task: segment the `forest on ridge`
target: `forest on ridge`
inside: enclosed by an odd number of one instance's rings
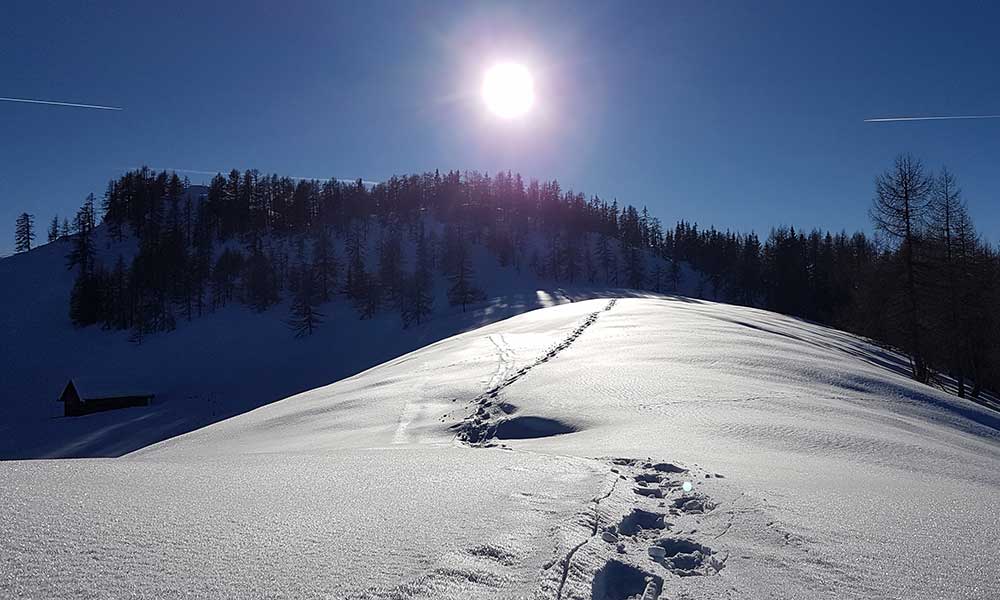
[[[876,179],[871,216],[877,235],[775,227],[763,241],[755,232],[722,231],[682,220],[667,228],[647,210],[563,189],[557,181],[524,181],[519,174],[448,171],[394,177],[370,187],[358,182],[299,180],[252,170],[215,175],[204,194],[191,194],[188,182],[172,172],[135,169],[110,182],[101,203],[91,194],[71,222],[54,217],[48,228],[48,241],[70,240],[67,267],[77,272],[68,310],[74,324],[130,331],[133,342],[236,302],[263,312],[287,299],[289,311],[281,313],[296,336],[308,335],[324,323],[323,305],[340,296],[352,303],[361,319],[395,311],[405,327],[427,320],[433,308],[432,280],[438,274],[448,280],[447,302],[464,308],[486,298],[490,274],[476,273],[471,258],[474,247],[484,247],[501,266],[530,270],[540,277],[564,284],[597,284],[667,293],[677,292],[685,262],[700,274],[696,296],[771,310],[854,332],[907,353],[915,379],[932,385],[940,372],[955,377],[961,397],[1000,387],[1000,254],[977,234],[952,172],[930,173],[919,160],[905,154]],[[108,265],[100,259],[96,230],[100,222],[110,242],[135,241],[134,252],[122,252]],[[33,215],[21,214],[16,225],[16,250],[29,250],[35,237]]]

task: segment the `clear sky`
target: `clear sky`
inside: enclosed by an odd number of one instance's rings
[[[517,170],[527,177],[556,178],[567,188],[651,208],[666,224],[682,218],[720,227],[766,231],[774,224],[866,230],[874,176],[907,150],[935,169],[945,164],[958,176],[977,226],[992,242],[1000,239],[1000,119],[870,124],[864,118],[901,115],[1000,114],[1000,8],[989,2],[648,2],[568,3],[316,2],[9,2],[0,21],[0,96],[122,106],[121,112],[0,101],[0,255],[12,250],[14,217],[23,210],[35,214],[40,242],[52,215],[70,216],[88,192],[101,195],[109,179],[136,165],[204,171],[252,168],[296,176],[383,179],[390,175],[435,169]],[[535,76],[537,102],[528,116],[504,121],[486,112],[479,91],[484,70],[497,59],[523,62]]]

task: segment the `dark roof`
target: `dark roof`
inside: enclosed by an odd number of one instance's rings
[[[155,395],[126,381],[111,379],[87,377],[74,377],[70,381],[82,401],[112,398],[137,397],[151,397]]]

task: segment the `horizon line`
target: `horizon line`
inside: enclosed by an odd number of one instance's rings
[[[99,110],[122,111],[125,108],[111,106],[87,104],[59,101],[6,97],[0,97],[0,101],[47,105],[72,107],[94,109]]]

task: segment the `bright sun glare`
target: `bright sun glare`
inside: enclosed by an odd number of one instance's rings
[[[522,65],[514,63],[500,63],[490,68],[485,75],[482,88],[482,94],[487,107],[495,114],[503,118],[514,118],[525,114],[532,106],[534,102],[534,83],[530,72]]]

